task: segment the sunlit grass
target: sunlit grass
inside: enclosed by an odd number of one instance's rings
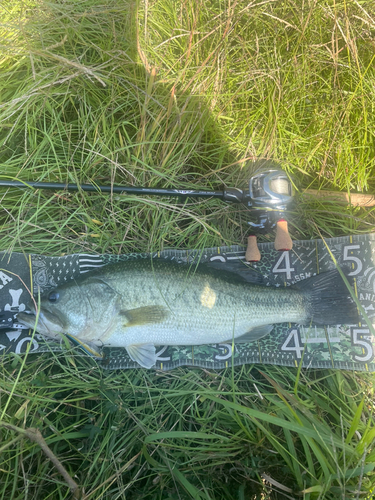
[[[183,188],[245,187],[258,159],[274,159],[290,174],[299,192],[309,187],[326,189],[373,191],[374,185],[374,63],[375,23],[372,2],[297,2],[161,1],[132,3],[114,1],[48,2],[41,0],[6,1],[0,5],[0,176],[30,180]],[[21,428],[37,427],[51,449],[83,491],[83,499],[285,499],[357,499],[373,497],[373,375],[249,365],[215,373],[196,369],[177,369],[167,373],[140,370],[104,372],[88,359],[45,354],[30,357],[20,373],[22,360],[15,356],[1,364],[0,408],[7,408],[2,422]],[[0,188],[0,223],[1,249],[55,255],[77,252],[122,253],[177,248],[199,248],[244,243],[248,232],[246,206],[227,205],[215,200],[181,202],[177,199],[10,189]],[[66,482],[38,446],[13,430],[0,427],[0,498],[71,498]],[[294,239],[339,236],[373,231],[373,209],[344,207],[331,200],[298,196],[290,214],[290,230]]]

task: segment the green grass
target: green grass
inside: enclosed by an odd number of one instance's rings
[[[126,371],[103,374],[100,369],[81,359],[76,359],[74,369],[62,358],[52,360],[38,357],[38,362],[26,364],[5,416],[12,425],[39,428],[52,450],[85,492],[85,498],[273,498],[282,498],[282,487],[293,498],[364,498],[371,489],[374,458],[370,448],[373,432],[363,415],[372,408],[372,381],[370,375],[358,377],[349,373],[312,371],[296,376],[296,371],[277,367],[244,366],[232,371],[213,373],[195,369],[178,369],[168,373],[140,371]],[[1,452],[3,477],[2,492],[13,498],[23,498],[25,487],[30,498],[69,498],[67,488],[51,464],[36,446],[19,438],[13,431],[3,431]],[[2,403],[13,389],[19,361],[3,366]]]
[[[276,161],[291,175],[299,193],[308,187],[365,192],[374,190],[375,20],[372,1],[272,2],[169,0],[136,3],[98,0],[67,1],[5,0],[0,4],[0,177],[29,180],[192,188],[244,187],[250,175],[264,159]],[[299,498],[308,500],[372,498],[374,489],[373,375],[331,371],[301,370],[269,366],[246,366],[219,372],[180,368],[167,373],[139,370],[104,372],[87,359],[58,355],[29,356],[26,363],[16,356],[0,364],[0,499],[59,499],[72,497],[65,481],[37,444],[8,427],[39,428],[49,447],[89,499],[179,499],[245,500]],[[0,189],[0,250],[58,255],[82,251],[120,253],[244,243],[248,232],[246,207],[226,205],[216,200],[182,202],[165,198]],[[344,207],[329,200],[315,200],[300,194],[290,214],[291,235],[296,239],[336,236],[374,231],[374,210]]]

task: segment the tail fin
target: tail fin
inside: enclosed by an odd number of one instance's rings
[[[323,273],[303,281],[294,286],[305,293],[308,305],[308,309],[311,323],[325,325],[350,324],[358,324],[359,320],[359,316],[357,307],[351,296],[349,291],[339,272],[335,270]]]

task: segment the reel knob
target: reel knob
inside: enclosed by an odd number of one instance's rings
[[[288,251],[292,249],[293,243],[288,231],[288,222],[284,219],[280,219],[276,224],[276,235],[274,245],[275,249],[279,251]]]
[[[248,238],[248,243],[246,252],[245,257],[247,262],[257,262],[261,260],[261,255],[259,249],[257,245],[257,237],[254,235],[250,235]]]

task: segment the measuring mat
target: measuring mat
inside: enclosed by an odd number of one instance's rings
[[[0,253],[0,356],[13,352],[19,354],[24,353],[31,342],[30,353],[67,350],[66,342],[52,341],[16,323],[16,313],[25,310],[30,298],[30,291],[37,295],[38,291],[42,294],[81,275],[104,265],[124,260],[148,258],[170,260],[185,263],[207,262],[210,266],[239,274],[248,281],[270,286],[283,287],[296,283],[317,274],[334,269],[335,265],[323,241],[319,240],[293,241],[293,250],[280,252],[275,251],[272,243],[258,244],[263,258],[258,263],[245,263],[245,247],[239,246],[212,248],[201,250],[167,250],[150,254],[106,255],[75,254],[61,257]],[[231,343],[195,346],[160,346],[157,350],[157,363],[155,368],[165,370],[185,365],[216,369],[248,363],[259,363],[289,366],[302,366],[306,368],[330,368],[365,371],[375,371],[374,352],[374,338],[365,320],[360,324],[322,327],[291,324],[277,324],[269,335],[252,343],[231,345]],[[375,324],[375,234],[326,239],[325,241],[341,269],[354,280],[354,291],[371,323]],[[132,361],[124,348],[109,348],[104,346],[102,350],[103,358],[97,360],[106,369],[140,368],[138,364]],[[78,343],[73,349],[76,354],[87,355]],[[69,336],[72,345],[77,343]]]

